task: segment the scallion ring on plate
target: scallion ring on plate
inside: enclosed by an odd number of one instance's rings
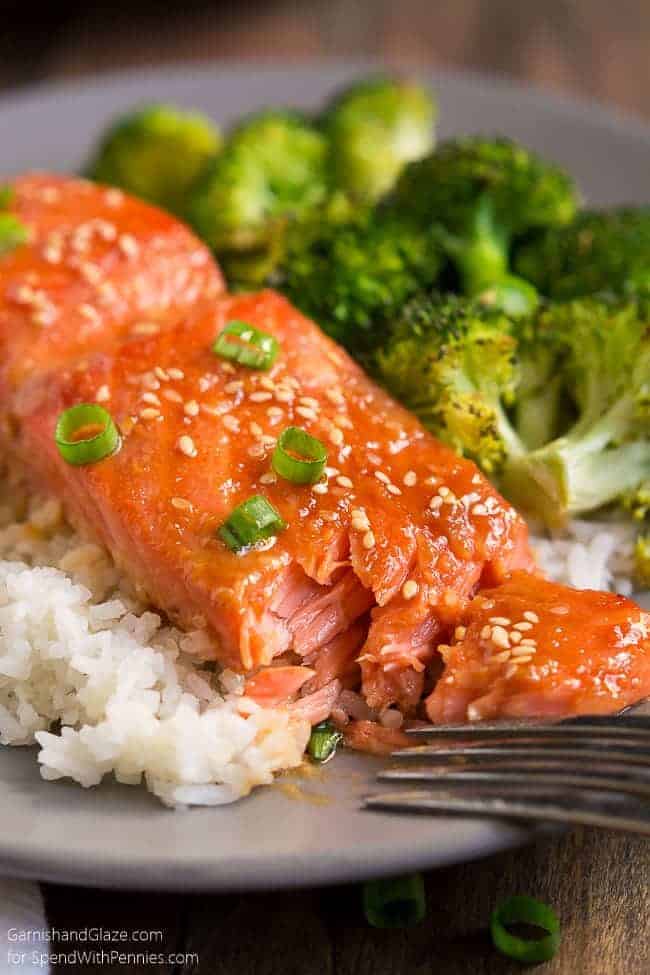
[[[109,412],[98,404],[82,403],[65,410],[59,417],[55,429],[55,439],[59,452],[66,462],[75,466],[91,464],[106,458],[117,450],[120,442],[120,434]]]
[[[312,760],[318,763],[323,764],[331,759],[334,755],[338,746],[343,739],[342,733],[336,729],[330,721],[323,721],[313,727],[308,744],[307,749],[308,753]]]
[[[323,443],[299,427],[288,427],[282,433],[278,439],[272,458],[272,466],[276,473],[283,478],[295,484],[313,484],[319,480],[327,462],[327,452]]]
[[[218,530],[217,535],[232,552],[239,552],[248,549],[265,540],[277,534],[285,528],[286,524],[272,504],[263,495],[254,495],[236,507]]]
[[[0,215],[0,257],[9,253],[21,245],[27,243],[29,236],[28,228],[13,214],[2,212]]]
[[[529,896],[512,896],[500,904],[492,913],[490,926],[493,943],[500,952],[509,957],[524,963],[536,963],[549,960],[555,955],[559,947],[561,938],[559,920],[553,910],[545,904]],[[508,931],[506,925],[521,924],[531,925],[543,930],[545,934],[538,938],[525,938],[517,936]]]
[[[274,336],[259,330],[247,322],[240,320],[233,320],[228,322],[217,338],[212,347],[212,351],[218,356],[233,361],[250,368],[262,370],[268,370],[273,364],[278,354],[280,346]]]
[[[395,928],[411,926],[422,921],[426,914],[426,898],[423,879],[419,873],[405,876],[376,880],[365,884],[363,890],[364,913],[370,925],[377,928]]]

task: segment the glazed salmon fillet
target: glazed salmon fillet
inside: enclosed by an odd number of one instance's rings
[[[350,358],[283,298],[270,292],[218,300],[190,323],[136,340],[32,384],[29,396],[22,396],[17,418],[19,451],[36,480],[44,481],[66,501],[71,518],[101,538],[119,564],[151,600],[184,626],[207,624],[215,635],[214,654],[226,665],[248,673],[273,663],[305,667],[305,687],[325,699],[341,686],[358,685],[360,664],[363,693],[373,709],[397,705],[411,713],[421,698],[425,672],[442,635],[480,585],[500,583],[515,568],[533,569],[525,523],[469,461],[462,460],[428,434],[417,420],[374,385]],[[53,437],[57,416],[71,404],[97,400],[99,389],[123,436],[119,452],[85,468],[70,466],[60,457]],[[323,479],[315,485],[298,486],[276,476],[269,461],[279,433],[289,425],[300,426],[327,445],[328,461]],[[235,555],[216,535],[236,505],[261,493],[273,504],[288,527],[260,549]],[[237,366],[213,353],[214,338],[232,320],[244,321],[276,338],[281,351],[268,373]],[[297,691],[302,679],[295,669],[286,672],[287,686]],[[275,687],[258,684],[260,698],[272,696]]]
[[[17,387],[26,377],[64,365],[129,337],[153,332],[191,310],[200,299],[210,300],[224,290],[223,279],[207,248],[178,221],[159,210],[114,190],[81,180],[35,173],[16,180],[12,185],[11,210],[29,231],[29,242],[0,259],[0,395],[6,403],[6,390]]]
[[[625,597],[605,592],[575,590],[517,571],[503,586],[482,592],[462,612],[452,645],[439,646],[446,668],[426,703],[427,716],[435,723],[487,719],[497,717],[555,717],[567,715],[608,713],[625,707],[650,693],[650,614]]]

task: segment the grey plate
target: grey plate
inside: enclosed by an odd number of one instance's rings
[[[33,751],[0,748],[1,797],[0,871],[59,882],[152,889],[221,890],[271,888],[341,882],[461,861],[523,843],[533,831],[488,821],[390,816],[360,811],[360,798],[370,785],[378,763],[358,755],[342,755],[322,771],[322,780],[303,784],[319,800],[291,798],[279,787],[261,790],[234,806],[172,814],[141,790],[109,784],[88,792],[68,783],[47,784],[40,779]],[[206,111],[222,123],[265,104],[282,103],[313,107],[335,86],[368,69],[368,65],[332,64],[292,70],[263,68],[251,65],[177,69],[102,78],[91,82],[35,88],[0,100],[0,172],[7,174],[28,168],[77,169],[98,132],[112,116],[140,101],[167,100]],[[617,117],[595,106],[563,100],[501,82],[435,75],[431,80],[440,98],[442,136],[480,131],[512,135],[568,166],[579,179],[588,200],[599,203],[647,201],[650,166],[650,131],[637,121]]]

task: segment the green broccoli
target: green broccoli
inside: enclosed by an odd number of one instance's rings
[[[385,78],[374,78],[357,83],[335,96],[326,107],[322,119],[322,126],[330,141],[335,184],[354,199],[369,202],[376,200],[391,188],[404,165],[425,155],[432,150],[435,138],[436,107],[431,95],[425,88],[411,82]]]
[[[503,313],[452,295],[433,295],[413,300],[394,324],[384,344],[374,356],[374,370],[380,382],[418,416],[433,433],[461,454],[471,457],[488,473],[498,472],[508,457],[521,455],[525,450],[506,413],[514,402],[518,381],[516,337],[512,334],[512,323]]]
[[[568,227],[548,229],[523,245],[514,258],[517,272],[535,284],[542,293],[552,298],[564,300],[605,291],[621,295],[647,292],[650,281],[650,207],[635,208],[619,208],[606,211],[581,211]]]
[[[573,218],[577,203],[576,190],[569,176],[560,168],[543,160],[521,145],[504,139],[488,140],[480,136],[447,141],[430,155],[406,166],[385,204],[422,225],[441,224],[446,233],[446,249],[457,270],[463,293],[474,295],[499,282],[508,273],[512,246],[517,239],[535,228],[566,225]]]
[[[330,190],[328,149],[327,138],[299,113],[281,110],[269,110],[247,118],[234,128],[227,138],[221,152],[209,165],[195,186],[188,203],[189,220],[198,233],[216,252],[223,262],[228,276],[230,260],[235,265],[233,277],[246,277],[246,260],[263,265],[281,240],[287,220],[299,218],[325,202]],[[264,274],[259,268],[254,274],[255,279]]]
[[[513,318],[528,316],[537,309],[540,300],[539,295],[534,286],[524,279],[511,274],[506,274],[499,282],[492,285],[477,295],[477,300],[486,307],[502,311]]]
[[[286,250],[280,266],[269,282],[277,287],[305,313],[316,320],[326,332],[359,356],[378,345],[384,326],[399,313],[404,303],[420,291],[430,289],[436,282],[445,262],[436,228],[419,231],[392,215],[381,217],[372,209],[364,209],[345,220],[316,218],[306,225],[296,224],[287,236]]]
[[[86,175],[93,180],[115,186],[179,215],[184,215],[187,192],[204,166],[218,152],[221,140],[218,130],[209,119],[197,113],[184,112],[172,106],[153,105],[140,109],[117,121],[103,137],[94,157],[86,167]]]
[[[544,329],[562,349],[564,357],[562,368],[567,391],[571,392],[577,416],[570,428],[553,441],[522,455],[509,457],[502,473],[502,489],[515,503],[541,516],[551,526],[561,526],[568,517],[622,500],[642,482],[650,478],[650,321],[648,305],[645,301],[618,301],[602,298],[587,298],[545,309],[543,321]]]

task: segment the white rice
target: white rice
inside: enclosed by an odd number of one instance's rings
[[[309,723],[279,709],[263,709],[242,694],[241,677],[227,670],[219,674],[197,660],[209,640],[204,632],[186,633],[167,625],[120,587],[117,573],[102,548],[83,542],[62,524],[59,504],[47,501],[18,520],[12,506],[0,504],[0,743],[15,745],[38,744],[41,774],[47,780],[69,777],[85,787],[94,786],[112,772],[117,780],[134,786],[143,782],[167,806],[223,804],[247,794],[257,785],[271,783],[276,772],[301,764],[310,730]]]
[[[210,644],[206,632],[185,633],[167,624],[138,601],[101,547],[83,541],[64,524],[58,502],[22,502],[23,511],[11,499],[25,495],[6,484],[0,497],[0,743],[8,745],[38,744],[41,774],[46,780],[69,778],[86,787],[97,785],[107,774],[128,785],[143,784],[168,806],[215,805],[230,802],[250,792],[257,785],[270,783],[277,772],[300,765],[309,735],[309,724],[280,709],[263,709],[242,694],[242,679],[231,671],[217,672],[213,665],[202,663]],[[532,539],[540,564],[552,578],[575,587],[632,592],[631,570],[635,528],[629,523],[575,520],[567,537],[553,541],[540,537]]]

